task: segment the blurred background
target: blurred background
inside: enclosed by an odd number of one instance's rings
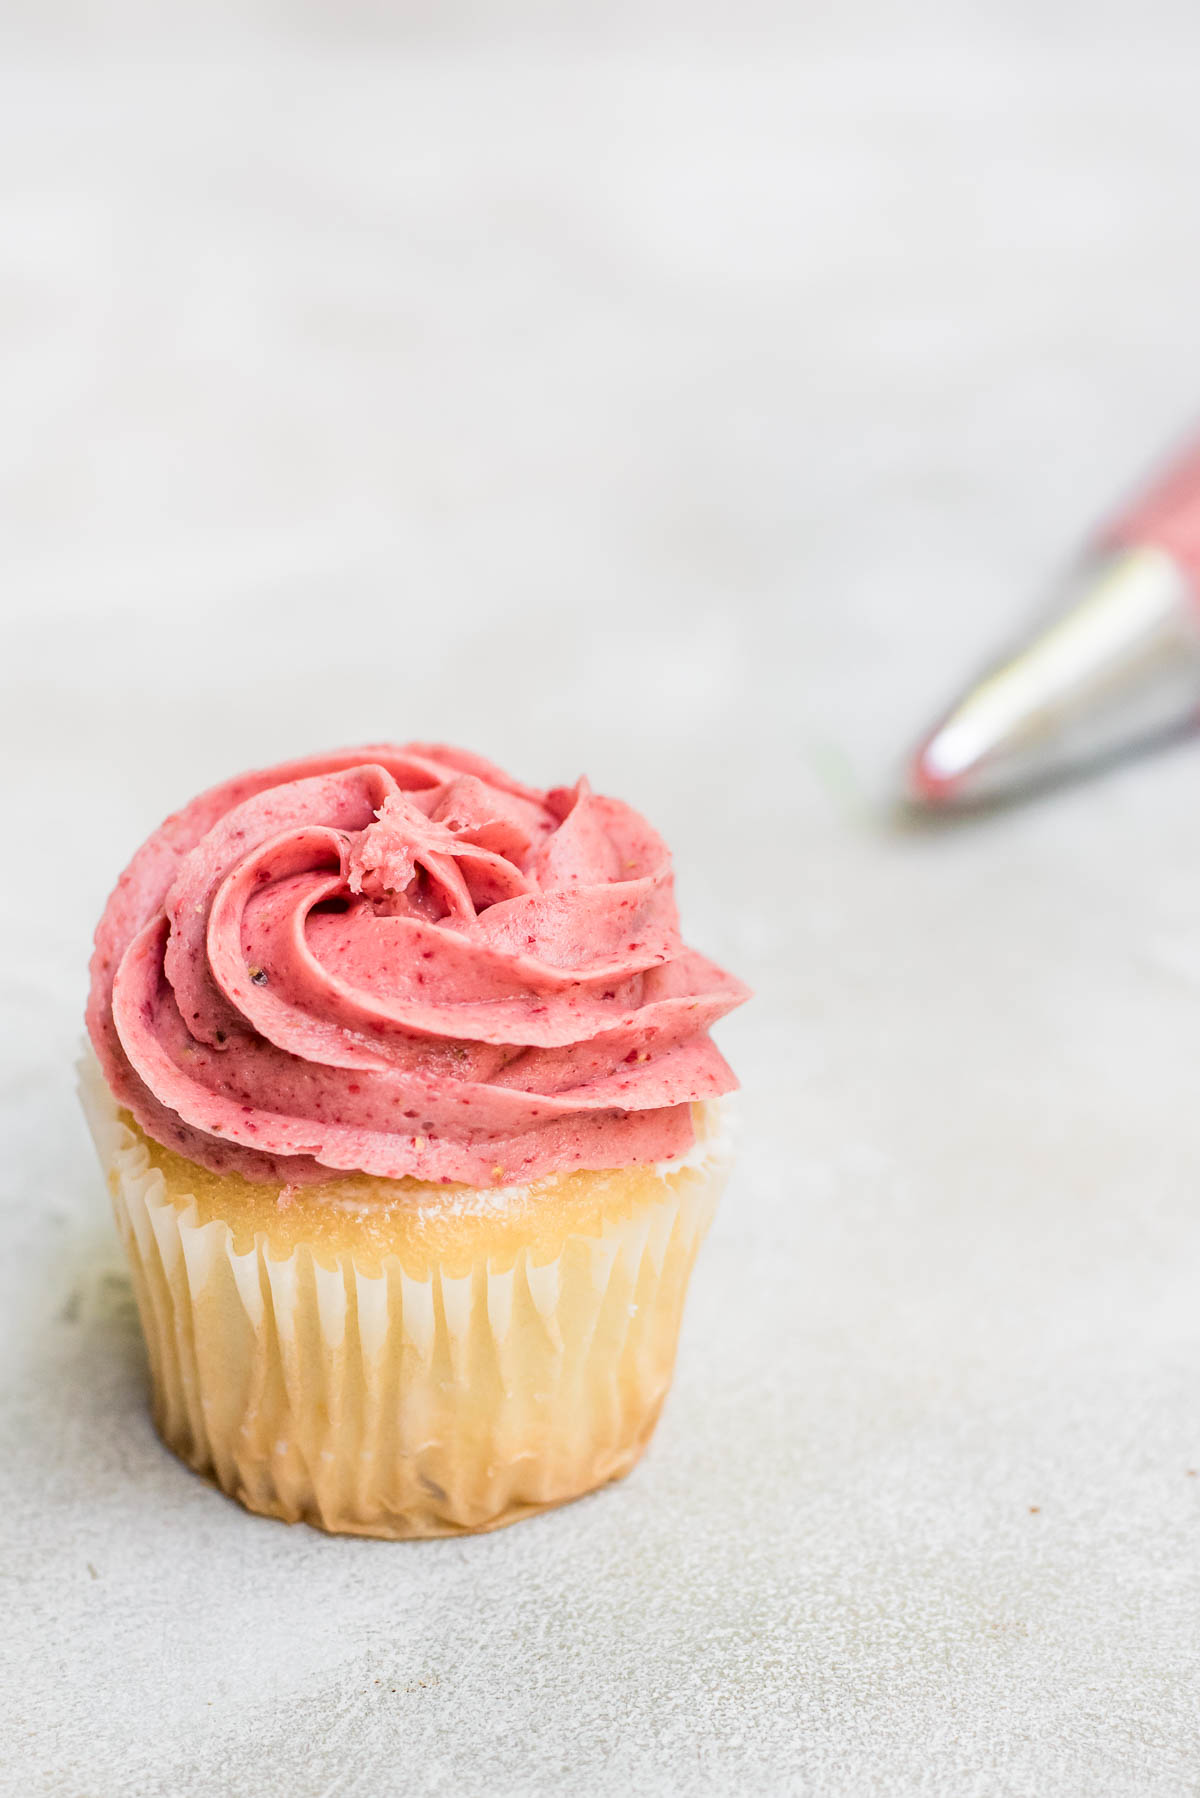
[[[898,833],[881,808],[903,749],[976,659],[1010,631],[1101,510],[1198,415],[1200,16],[1191,0],[699,5],[250,0],[172,6],[8,0],[0,16],[0,477],[5,821],[3,1098],[15,1251],[6,1302],[19,1381],[3,1439],[25,1656],[54,1650],[22,1695],[18,1792],[214,1791],[379,1793],[384,1771],[422,1790],[898,1793],[1184,1794],[1199,1778],[1195,1266],[1200,751],[1185,749],[1025,810],[935,833]],[[621,1491],[491,1541],[395,1553],[252,1523],[167,1460],[145,1422],[138,1345],[71,1088],[91,928],[131,850],[170,809],[235,769],[381,736],[462,742],[539,785],[589,777],[643,809],[674,846],[688,938],[753,982],[759,997],[717,1033],[744,1081],[744,1158],[697,1276],[676,1391],[653,1456]]]

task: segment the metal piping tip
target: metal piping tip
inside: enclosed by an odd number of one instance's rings
[[[931,807],[938,807],[952,803],[964,778],[970,775],[970,763],[961,761],[953,729],[950,725],[936,729],[914,752],[908,765],[904,796],[910,803]]]
[[[904,779],[908,803],[934,810],[993,800],[1085,767],[1178,727],[1200,709],[1200,603],[1191,582],[1171,556],[1157,547],[1142,545],[1108,551],[1087,566],[1075,580],[1053,617],[1021,648],[992,667],[954,706],[911,756]]]

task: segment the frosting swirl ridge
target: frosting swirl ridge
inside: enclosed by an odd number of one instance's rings
[[[731,1090],[737,1083],[707,1031],[748,994],[741,984],[681,942],[667,848],[636,811],[579,783],[546,791],[525,787],[477,756],[442,745],[409,744],[336,751],[238,777],[201,795],[152,834],[118,881],[97,931],[88,1008],[88,1030],[112,1092],[151,1137],[213,1171],[300,1185],[328,1179],[332,1170],[478,1185],[509,1184],[576,1167],[603,1168],[680,1156],[693,1144],[691,1103]]]

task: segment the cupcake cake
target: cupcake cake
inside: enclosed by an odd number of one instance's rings
[[[170,1449],[252,1510],[341,1532],[406,1538],[491,1529],[580,1495],[630,1470],[649,1441],[670,1381],[689,1274],[728,1168],[721,1098],[737,1084],[708,1030],[747,990],[681,941],[667,849],[638,813],[580,783],[543,792],[456,748],[416,744],[344,750],[245,775],[205,792],[155,831],[120,878],[96,933],[81,1089],[130,1264],[151,1370],[155,1424]]]

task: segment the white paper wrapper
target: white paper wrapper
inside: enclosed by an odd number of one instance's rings
[[[156,1426],[169,1448],[254,1511],[335,1531],[390,1537],[431,1536],[495,1528],[580,1495],[628,1472],[647,1444],[669,1386],[688,1278],[727,1172],[728,1150],[711,1109],[706,1137],[684,1164],[571,1177],[573,1199],[517,1193],[452,1196],[425,1188],[397,1207],[380,1253],[380,1214],[358,1229],[359,1206],[315,1220],[311,1242],[305,1240],[304,1194],[287,1212],[287,1228],[254,1228],[202,1209],[168,1157],[169,1180],[146,1141],[123,1120],[93,1059],[81,1068],[81,1091],[127,1252],[150,1362]]]

